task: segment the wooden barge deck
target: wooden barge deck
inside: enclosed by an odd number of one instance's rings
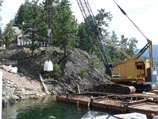
[[[136,112],[145,114],[148,116],[150,116],[152,113],[157,114],[158,114],[158,94],[133,94],[127,95],[109,94],[104,94],[106,95],[102,96],[93,97],[94,100],[91,103],[92,108],[101,110],[106,111],[115,110],[123,113],[132,112]],[[65,102],[70,103],[71,103],[79,105],[88,106],[88,103],[90,103],[91,97],[92,96],[84,95],[69,95],[71,96],[61,95],[63,96],[58,96],[56,97],[57,101]]]

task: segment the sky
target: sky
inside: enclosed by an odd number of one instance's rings
[[[158,10],[158,0],[115,0],[124,10],[127,14],[134,22],[153,43],[154,44],[158,44],[158,14],[156,13]],[[114,0],[89,0],[89,2],[94,13],[95,15],[97,12],[97,10],[102,8],[106,10],[107,11],[112,13],[113,17],[112,21],[110,23],[110,28],[111,32],[113,30],[118,34],[122,35],[122,34],[126,35],[124,36],[129,38],[133,37],[136,37],[138,41],[138,45],[137,46],[138,48],[142,48],[147,42],[146,40],[131,23],[120,11],[113,1]],[[12,19],[13,19],[19,7],[25,0],[4,0],[3,4],[2,2],[2,7],[0,13],[1,18],[2,16],[2,20],[0,22],[1,27],[4,28],[6,24],[7,23]],[[72,10],[79,22],[83,21],[83,18],[77,4],[77,0],[70,0],[70,1],[72,5]]]

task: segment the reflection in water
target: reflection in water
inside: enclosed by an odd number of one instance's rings
[[[43,98],[37,99],[32,99],[21,101],[11,106],[4,108],[2,114],[2,119],[53,119],[53,117],[56,117],[56,119],[79,119],[84,115],[87,110],[85,109],[77,109],[76,106],[73,105],[60,103],[56,102],[54,97],[47,97]]]

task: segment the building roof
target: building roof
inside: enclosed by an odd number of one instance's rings
[[[18,35],[22,33],[22,30],[18,28],[20,27],[15,26],[13,26],[13,30],[15,31],[16,35]]]

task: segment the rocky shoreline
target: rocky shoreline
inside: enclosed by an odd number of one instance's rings
[[[72,52],[70,52],[68,56],[64,59],[61,60],[63,53],[57,48],[41,49],[37,51],[33,57],[30,57],[30,53],[29,49],[23,48],[21,49],[8,50],[0,51],[0,61],[1,65],[9,65],[8,62],[13,64],[14,66],[18,67],[18,72],[17,74],[8,72],[3,69],[0,69],[4,73],[3,82],[3,106],[6,106],[14,103],[19,100],[33,98],[37,98],[48,95],[58,95],[66,93],[73,94],[77,93],[76,92],[76,85],[80,86],[80,91],[83,92],[89,88],[93,87],[95,85],[100,84],[107,81],[103,76],[102,72],[103,66],[101,66],[97,69],[93,67],[90,66],[89,62],[92,58],[89,54],[81,50],[77,49],[76,49]],[[48,52],[52,57],[53,64],[54,62],[58,62],[60,61],[59,65],[61,66],[62,70],[62,75],[58,78],[52,76],[48,78],[49,77],[44,77],[44,81],[47,88],[50,94],[46,94],[41,83],[39,76],[40,73],[44,62],[47,58]]]
[[[39,81],[35,80],[31,80],[30,78],[25,76],[21,76],[18,74],[14,74],[6,71],[2,69],[0,69],[3,73],[3,94],[2,92],[3,98],[3,104],[4,108],[5,106],[14,104],[16,101],[20,100],[33,98],[37,98],[41,97],[46,96],[46,94],[43,90],[41,85]]]

